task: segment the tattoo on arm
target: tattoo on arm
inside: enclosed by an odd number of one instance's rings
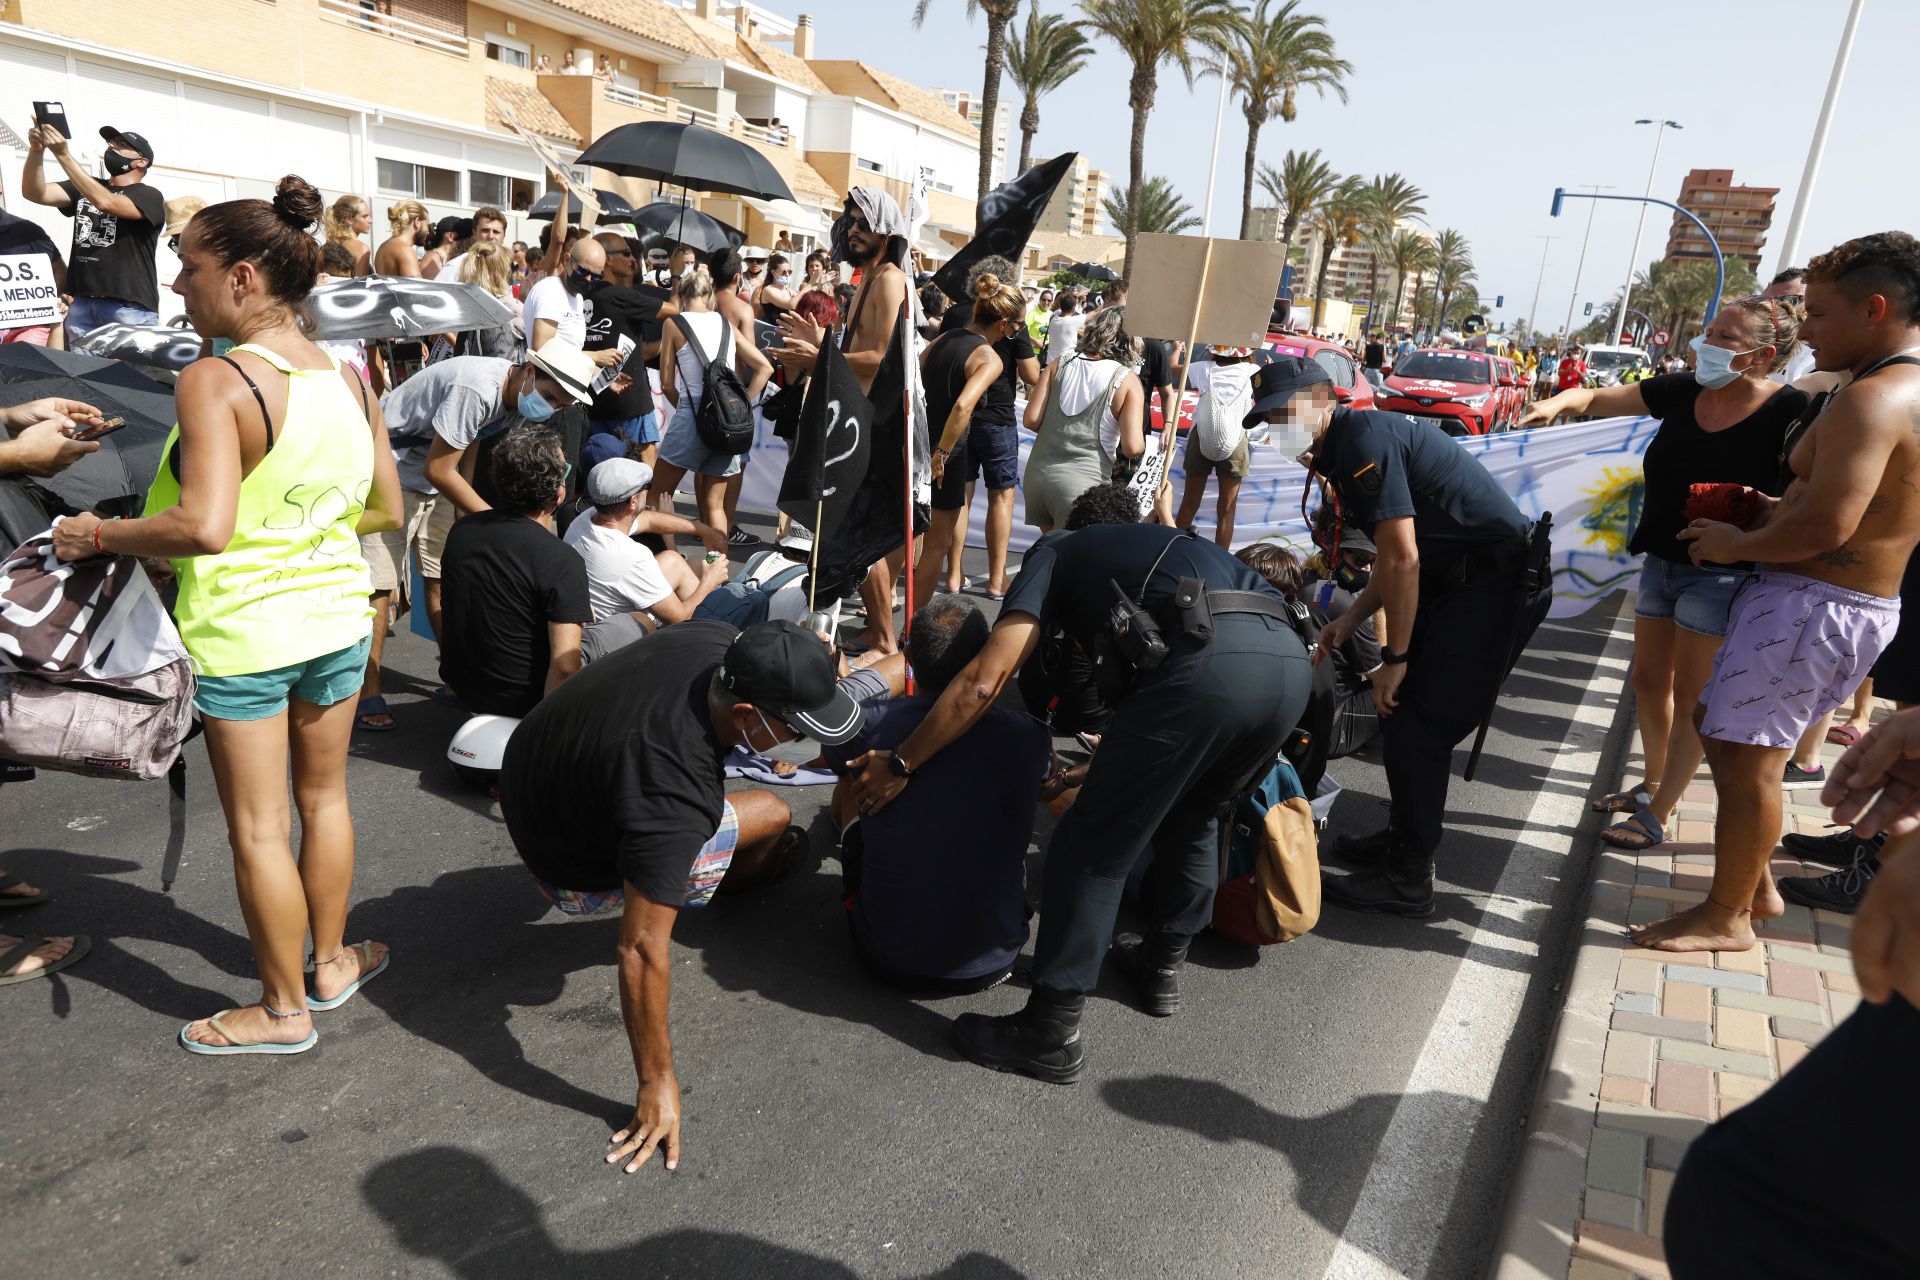
[[[1891,495],[1882,494],[1871,497],[1863,515],[1870,516],[1883,512],[1892,502]]]
[[[1816,555],[1812,558],[1834,569],[1840,569],[1856,567],[1862,563],[1862,557],[1857,553],[1845,545]]]

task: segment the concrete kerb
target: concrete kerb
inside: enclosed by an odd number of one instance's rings
[[[1605,851],[1590,864],[1590,892],[1559,1016],[1556,1020],[1527,1123],[1528,1131],[1512,1178],[1489,1273],[1493,1280],[1566,1280],[1587,1184],[1586,1172],[1603,1072],[1603,1062],[1622,955],[1621,938],[1631,902],[1635,870],[1634,862]],[[1618,700],[1601,778],[1618,778],[1625,764],[1632,737],[1633,701],[1630,682]],[[1631,636],[1616,629],[1601,656],[1625,659],[1631,650]]]

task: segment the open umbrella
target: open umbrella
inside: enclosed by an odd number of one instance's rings
[[[596,225],[630,221],[634,209],[623,196],[600,189],[594,189],[594,196],[600,207]],[[533,202],[525,216],[530,220],[552,221],[558,214],[560,191],[550,190]],[[582,216],[583,206],[578,196],[570,193],[568,197],[568,216],[576,225]]]
[[[113,323],[90,330],[77,341],[76,349],[87,354],[124,362],[171,370],[177,373],[202,355],[202,337],[191,328],[157,325],[134,325]]]
[[[514,315],[506,305],[478,285],[400,277],[373,276],[332,283],[312,291],[308,303],[313,319],[312,338],[334,340],[417,339],[435,335],[501,327],[512,323]]]
[[[671,248],[684,243],[704,254],[726,247],[739,247],[744,241],[743,233],[690,206],[668,202],[660,202],[647,205],[633,212],[631,221],[649,247]]]
[[[1118,274],[1108,267],[1096,263],[1082,262],[1070,265],[1067,270],[1076,276],[1098,282],[1111,282],[1119,279]]]
[[[596,140],[581,153],[576,163],[598,167],[621,175],[674,183],[700,191],[730,193],[765,199],[795,199],[786,181],[762,153],[738,139],[689,123],[647,122],[619,126]]]
[[[120,505],[125,512],[146,492],[158,467],[162,447],[175,419],[173,393],[123,363],[82,354],[11,345],[0,346],[0,393],[12,404],[48,397],[61,397],[91,403],[108,418],[121,417],[126,424],[102,438],[102,448],[57,475],[29,482],[75,511]]]

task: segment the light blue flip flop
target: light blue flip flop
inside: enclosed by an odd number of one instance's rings
[[[224,1014],[238,1011],[228,1010],[205,1019],[213,1028],[232,1043],[221,1046],[209,1045],[192,1040],[186,1035],[193,1023],[184,1024],[177,1036],[182,1047],[193,1053],[212,1056],[251,1055],[285,1055],[302,1053],[316,1046],[318,1042],[317,1031],[311,1031],[303,1041],[288,1043],[241,1042],[239,1036],[231,1031],[222,1021]]]
[[[308,998],[308,1009],[326,1011],[336,1009],[348,1001],[360,988],[387,968],[391,955],[383,956],[377,965],[370,969],[365,968],[371,955],[370,943],[364,941],[349,948],[359,956],[362,968],[361,975],[341,993],[328,1000],[320,1000],[309,989]]]

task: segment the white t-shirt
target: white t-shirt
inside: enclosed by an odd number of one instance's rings
[[[469,254],[463,253],[444,263],[435,275],[434,280],[455,283],[460,282],[460,273]]]
[[[617,613],[630,613],[648,609],[673,592],[651,551],[627,535],[594,523],[591,509],[573,519],[562,539],[582,556],[588,573],[588,594],[595,622]]]
[[[568,291],[562,277],[556,275],[543,278],[528,291],[523,308],[523,322],[529,346],[533,345],[536,322],[543,319],[556,323],[556,335],[575,348],[583,348],[586,334],[586,308],[585,299]]]
[[[1065,315],[1057,314],[1051,318],[1044,361],[1048,363],[1074,354],[1080,332],[1087,317],[1083,314]]]

